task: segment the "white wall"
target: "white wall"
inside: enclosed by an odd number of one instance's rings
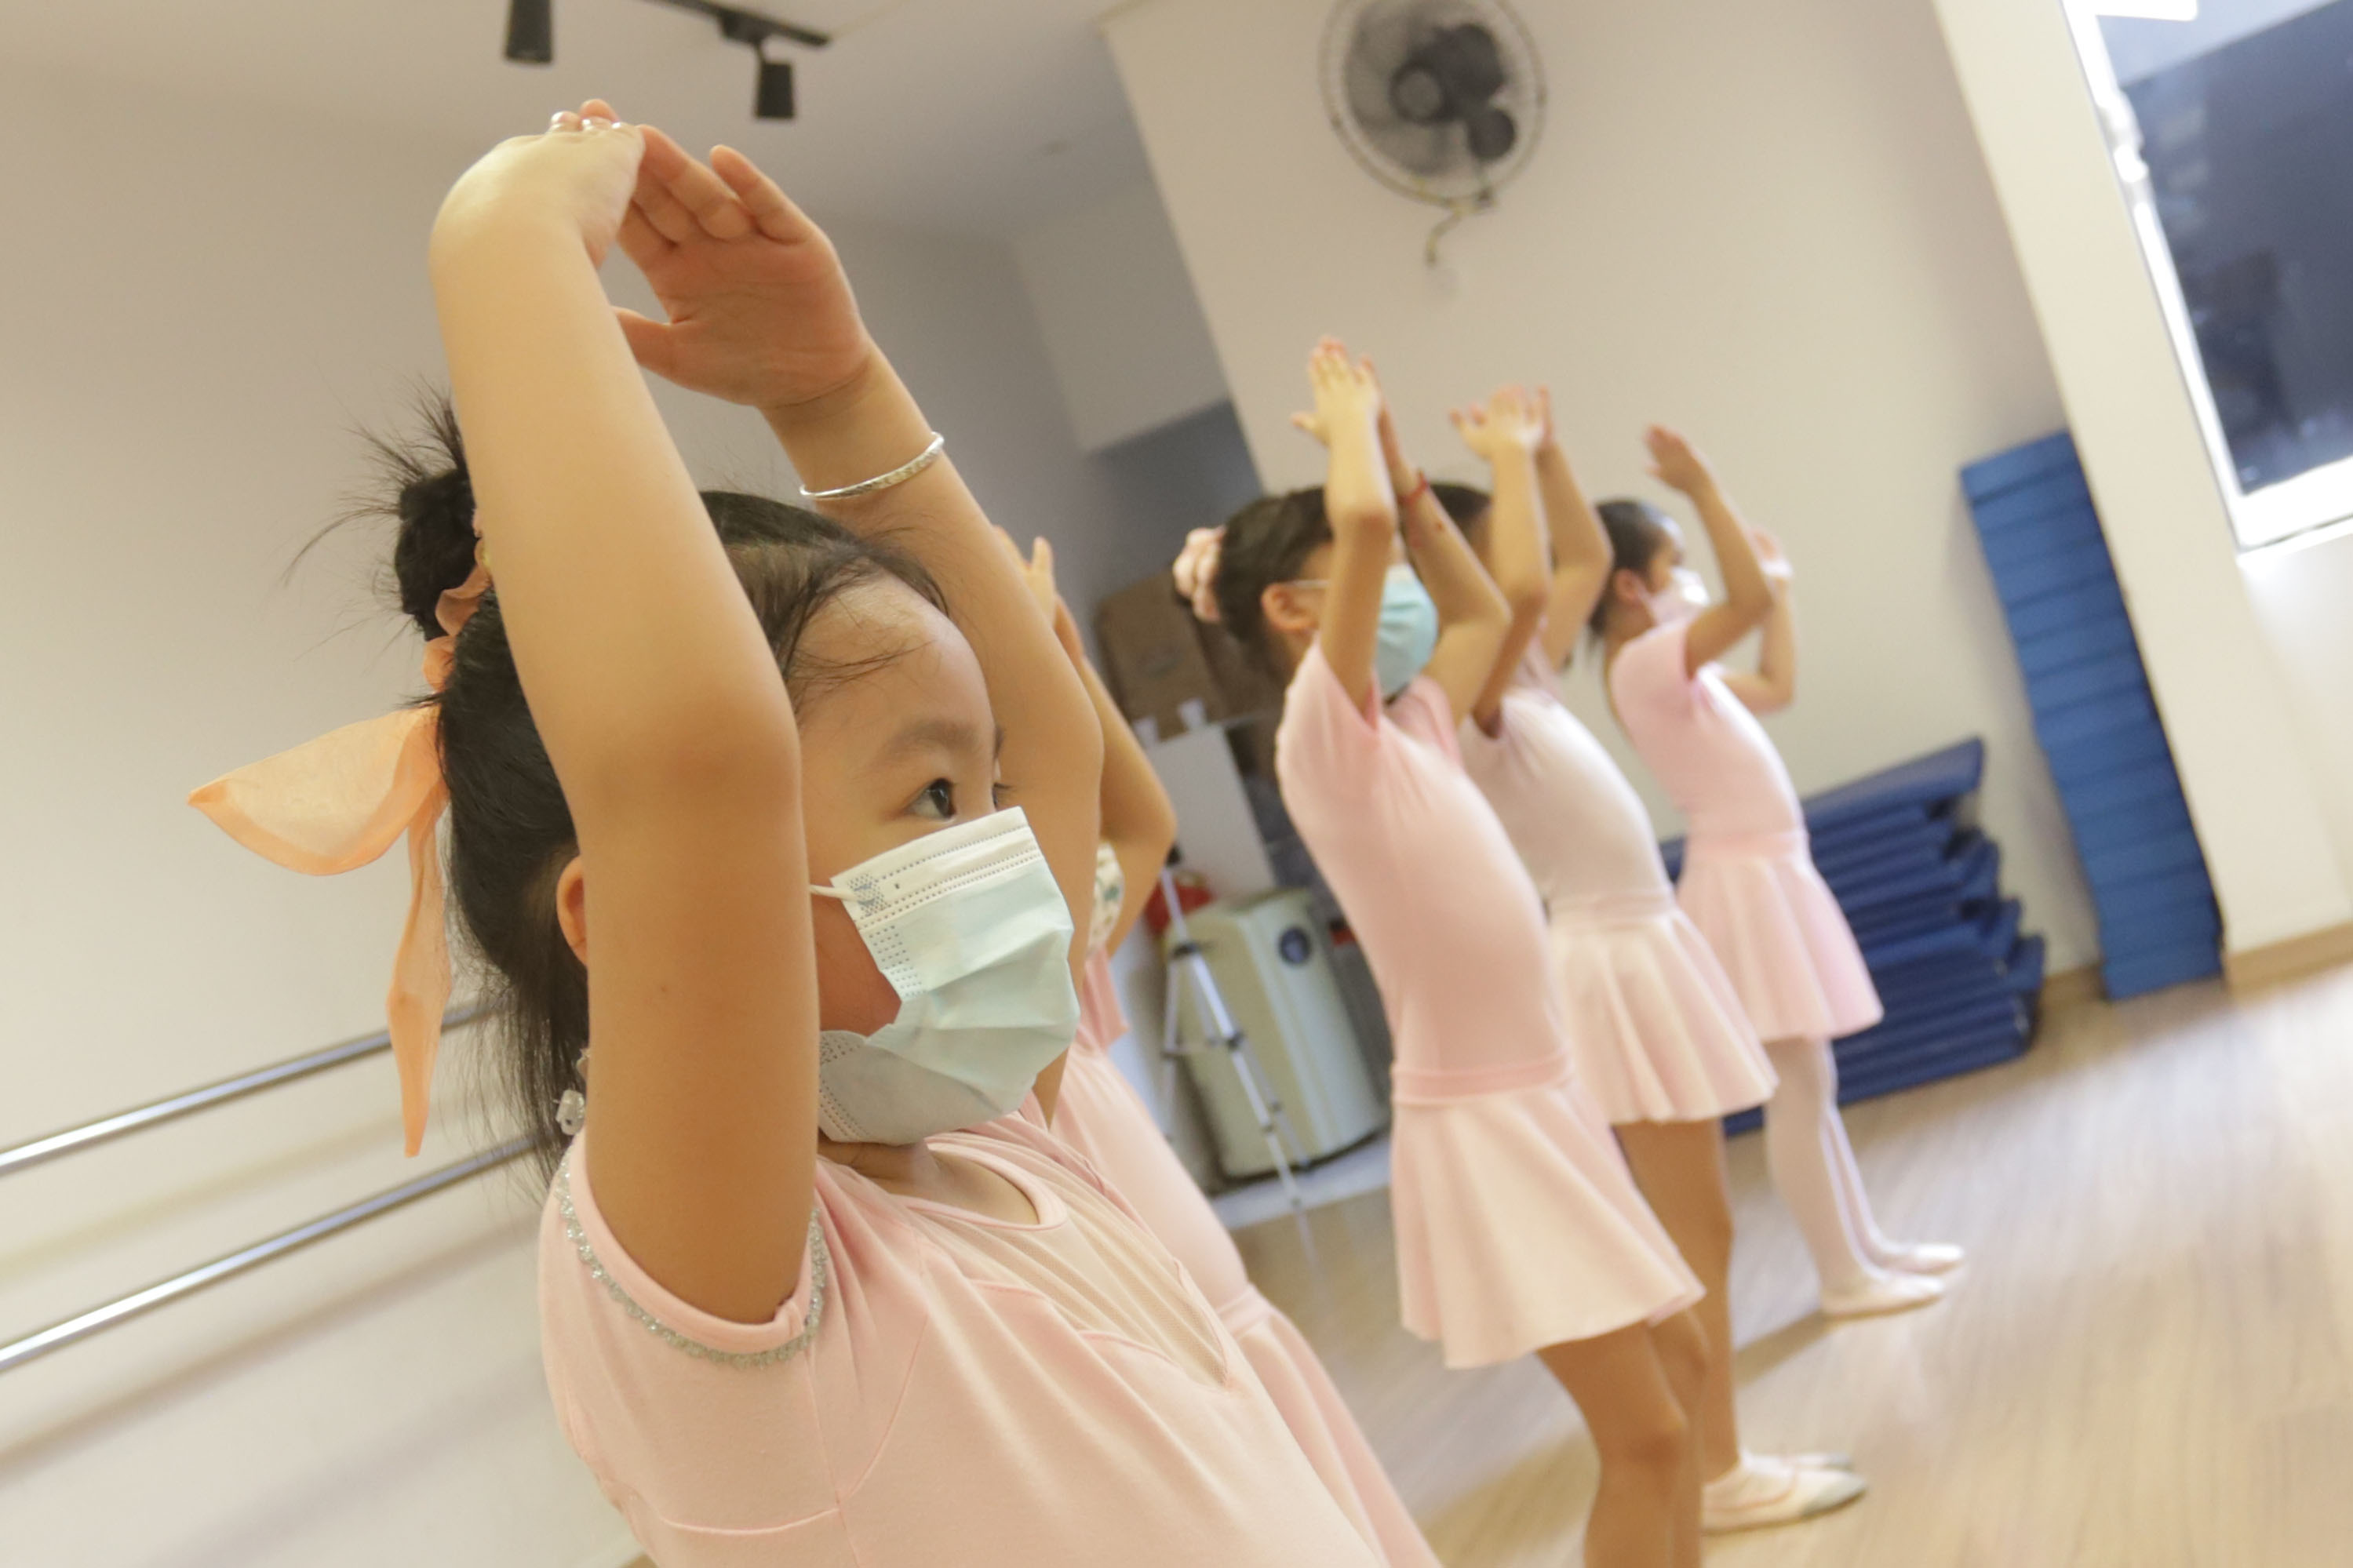
[[[2295,734],[2302,743],[2330,830],[2338,873],[2353,885],[2353,707],[2348,704],[2345,682],[2353,663],[2353,528],[2337,527],[2241,556],[2242,577],[2287,691]]]
[[[2227,950],[2240,953],[2353,920],[2353,895],[2335,855],[2320,791],[2273,645],[2242,577],[2225,504],[2167,330],[2163,306],[2101,130],[2064,8],[2050,0],[1936,0],[1936,5],[2042,328],[2225,918]]]
[[[1314,481],[1317,454],[1284,424],[1304,393],[1300,365],[1315,333],[1334,330],[1378,356],[1412,448],[1438,471],[1471,475],[1442,411],[1501,380],[1549,378],[1572,451],[1599,491],[1644,489],[1637,431],[1653,418],[1684,425],[1707,445],[1757,521],[1781,532],[1801,572],[1803,699],[1771,726],[1801,789],[1817,789],[1975,732],[1990,744],[1986,817],[2009,851],[2005,870],[2061,967],[2090,961],[2096,948],[2088,906],[1957,479],[1958,466],[2063,424],[2058,399],[1932,16],[1923,5],[1830,0],[1743,7],[1689,1],[1524,8],[1550,70],[1547,140],[1496,212],[1467,222],[1445,244],[1453,283],[1425,271],[1420,247],[1434,214],[1384,191],[1356,169],[1325,122],[1314,84],[1324,5],[1309,0],[1144,0],[1105,24],[1258,465],[1272,484]],[[1597,732],[1617,739],[1588,676],[1569,684]],[[1219,82],[1217,113],[1200,112],[1202,81]],[[1676,825],[1637,766],[1663,828]]]
[[[1143,180],[1106,200],[1060,217],[1016,238],[1015,249],[1074,434],[1089,452],[1134,437],[1227,400],[1227,390],[1165,209],[1150,180]]]
[[[364,474],[354,426],[396,424],[412,386],[439,375],[422,247],[439,195],[474,151],[97,81],[0,74],[0,184],[12,197],[0,281],[11,324],[0,364],[0,723],[9,763],[0,774],[0,1051],[6,1054],[0,1146],[376,1026],[406,888],[398,858],[343,879],[300,879],[248,856],[181,803],[187,789],[223,770],[386,708],[417,689],[417,643],[370,595],[384,534],[349,530],[286,579],[287,563]],[[535,1342],[532,1193],[521,1180],[477,1184],[12,1373],[0,1393],[0,1556],[11,1563],[589,1567],[635,1554],[550,1420]],[[0,1183],[0,1339],[9,1338],[417,1173],[487,1139],[462,1047],[445,1052],[437,1128],[420,1162],[401,1162],[392,1074],[380,1060]],[[851,227],[839,234],[871,319],[1003,521],[1055,537],[1076,580],[1122,573],[1186,520],[1143,511],[1141,544],[1120,531],[1121,475],[1077,451],[1008,246]],[[700,478],[790,493],[766,434],[748,414],[664,396]]]

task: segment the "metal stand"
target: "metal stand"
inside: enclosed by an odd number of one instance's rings
[[[1293,1173],[1293,1163],[1305,1163],[1305,1152],[1247,1037],[1234,1023],[1200,946],[1192,941],[1172,876],[1164,867],[1159,880],[1174,938],[1168,952],[1163,1037],[1165,1100],[1173,1104],[1173,1083],[1167,1082],[1178,1057],[1221,1050],[1230,1061],[1265,1140],[1288,1201],[1293,1211],[1303,1213],[1303,1202]],[[1202,1041],[1187,1043],[1180,1037],[1181,1004],[1188,987],[1207,1033]],[[1295,1161],[1286,1153],[1285,1145],[1298,1155]]]

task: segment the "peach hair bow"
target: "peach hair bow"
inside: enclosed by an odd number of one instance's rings
[[[404,833],[408,842],[411,895],[386,1004],[392,1049],[399,1079],[406,1155],[419,1151],[444,1015],[452,987],[437,828],[448,797],[438,754],[438,707],[428,702],[344,727],[303,745],[237,770],[194,791],[188,801],[246,847],[287,868],[311,875],[339,874],[378,860]],[[491,584],[480,556],[464,583],[440,595],[435,614],[444,634],[426,644],[422,671],[434,692],[445,689],[453,666],[455,638]]]

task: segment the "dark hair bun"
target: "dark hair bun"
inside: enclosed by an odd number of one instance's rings
[[[427,405],[423,433],[413,442],[403,444],[378,437],[375,444],[383,461],[385,481],[394,493],[389,505],[380,508],[396,517],[399,528],[391,561],[399,605],[428,639],[443,634],[435,612],[441,595],[465,582],[475,563],[474,498],[454,410],[445,396]]]

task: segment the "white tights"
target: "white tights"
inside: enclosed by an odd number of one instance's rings
[[[1767,1043],[1766,1050],[1780,1081],[1765,1111],[1767,1158],[1776,1187],[1795,1217],[1825,1289],[1835,1291],[1857,1288],[1892,1261],[1897,1250],[1877,1228],[1837,1103],[1837,1068],[1828,1041],[1788,1037]]]

